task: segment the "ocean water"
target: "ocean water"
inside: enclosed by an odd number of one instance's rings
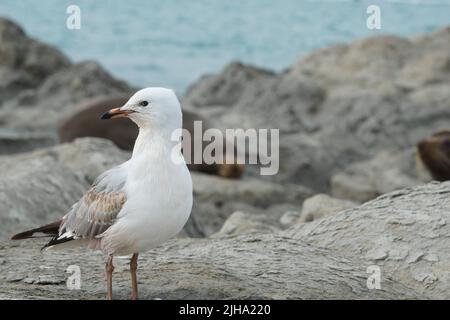
[[[203,74],[219,72],[230,61],[237,60],[279,71],[295,63],[302,55],[322,47],[370,35],[393,34],[406,36],[431,31],[450,24],[450,0],[410,1],[360,1],[256,0],[239,1],[235,0],[152,0],[140,1],[107,0],[101,1],[81,0],[0,0],[0,15],[11,18],[20,23],[28,34],[58,47],[74,61],[96,59],[113,74],[137,86],[161,86],[172,87],[180,94]],[[66,8],[73,3],[81,8],[81,30],[69,30],[66,26]],[[381,30],[370,30],[366,27],[367,7],[371,4],[379,5],[381,10]]]

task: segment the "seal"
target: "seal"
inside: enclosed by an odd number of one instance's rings
[[[130,97],[126,95],[119,95],[117,96],[102,96],[87,100],[74,107],[71,113],[60,122],[58,126],[58,134],[60,142],[69,142],[81,137],[96,137],[108,139],[115,143],[121,149],[130,151],[134,148],[134,143],[138,134],[138,128],[134,123],[123,118],[119,118],[114,121],[107,124],[99,118],[100,116],[112,108],[124,105]],[[187,161],[189,170],[202,172],[227,178],[239,178],[243,174],[245,167],[241,164],[232,163],[216,164],[207,164],[203,162],[199,164],[191,164]],[[211,127],[207,120],[194,111],[188,110],[183,110],[183,128],[189,131],[193,137],[194,129],[194,121],[202,121],[202,135],[205,130]],[[208,143],[202,142],[202,152]],[[227,144],[224,137],[223,145],[225,149]],[[237,155],[235,147],[234,157],[236,161]],[[191,145],[191,154],[193,154],[193,142]]]
[[[444,130],[434,133],[430,138],[420,141],[417,145],[417,152],[416,161],[418,165],[425,167],[432,177],[434,179],[438,181],[443,181],[450,180],[450,130]]]

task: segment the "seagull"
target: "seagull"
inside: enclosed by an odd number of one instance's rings
[[[136,92],[122,107],[112,109],[102,115],[100,119],[113,119],[121,117],[127,117],[139,126],[139,133],[130,159],[125,162],[102,173],[94,182],[90,188],[68,211],[61,220],[14,235],[11,239],[16,240],[46,236],[52,239],[41,249],[62,248],[74,245],[83,245],[89,249],[100,250],[108,256],[105,267],[107,291],[107,299],[112,299],[112,290],[113,256],[131,256],[130,267],[132,290],[130,299],[138,299],[138,289],[136,272],[138,264],[138,254],[147,251],[174,236],[183,228],[190,215],[193,201],[191,177],[181,152],[181,138],[182,116],[180,103],[172,90],[164,88],[149,87]]]

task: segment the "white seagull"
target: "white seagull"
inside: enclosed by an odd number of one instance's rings
[[[101,174],[86,193],[59,221],[15,235],[11,238],[15,240],[37,237],[39,233],[53,238],[42,249],[65,246],[69,244],[85,244],[88,248],[101,250],[108,255],[106,265],[107,299],[112,299],[112,286],[113,256],[132,255],[130,267],[132,286],[131,299],[137,299],[138,293],[136,272],[139,253],[147,251],[174,236],[182,229],[189,217],[193,202],[191,177],[181,153],[180,139],[173,139],[175,130],[181,130],[182,118],[180,103],[172,90],[163,88],[146,88],[135,93],[124,106],[110,110],[102,115],[101,119],[111,119],[121,117],[127,117],[137,124],[139,131],[132,154],[129,160]]]

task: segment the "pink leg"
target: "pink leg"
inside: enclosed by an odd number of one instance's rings
[[[130,268],[132,287],[132,291],[130,299],[132,300],[136,300],[138,297],[138,290],[137,277],[136,273],[138,264],[138,253],[134,253],[132,257],[130,263]]]
[[[105,268],[107,285],[107,297],[106,295],[107,300],[112,300],[112,274],[114,270],[113,261],[113,257],[114,256],[110,255],[107,260]]]

